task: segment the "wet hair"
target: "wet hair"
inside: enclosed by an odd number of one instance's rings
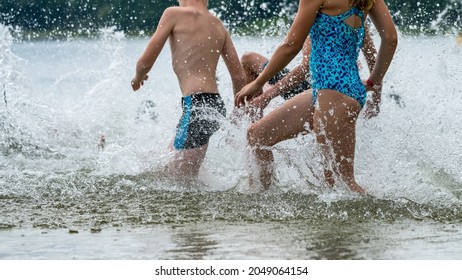
[[[360,9],[364,11],[367,11],[371,9],[375,2],[375,0],[350,0],[350,2],[353,6],[357,6]]]

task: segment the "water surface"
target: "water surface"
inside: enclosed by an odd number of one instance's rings
[[[14,42],[5,26],[0,26],[1,63],[0,78],[4,99],[0,105],[0,258],[5,259],[462,259],[462,215],[461,129],[462,102],[460,84],[462,79],[460,59],[462,50],[453,37],[402,37],[396,57],[386,78],[380,116],[371,120],[359,119],[357,127],[357,179],[374,197],[358,196],[342,188],[324,189],[320,178],[321,168],[311,134],[275,146],[277,183],[264,193],[248,185],[251,168],[244,131],[249,121],[242,118],[236,125],[223,118],[221,130],[212,138],[204,165],[197,182],[174,180],[164,175],[163,168],[170,155],[165,151],[180,116],[180,92],[169,61],[169,50],[165,49],[151,72],[149,80],[141,91],[133,94],[130,85],[135,63],[148,40],[142,39],[133,40],[109,29],[97,40],[32,41]],[[269,55],[281,38],[245,38],[235,38],[239,54],[249,50]],[[232,111],[232,86],[223,64],[219,67],[220,91],[226,103],[228,112]],[[101,134],[107,138],[104,150],[97,148]],[[269,105],[268,111],[283,102],[277,99]]]

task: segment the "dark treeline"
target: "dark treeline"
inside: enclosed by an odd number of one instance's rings
[[[0,0],[0,23],[15,28],[19,28],[22,33],[51,34],[89,34],[102,28],[111,26],[128,34],[152,33],[156,27],[163,10],[168,7],[178,5],[178,1],[172,0],[29,0]],[[264,30],[268,33],[276,33],[280,30],[285,30],[296,12],[299,0],[284,0],[280,1],[260,0],[210,0],[209,7],[226,22],[232,31],[248,34],[255,33],[257,34]],[[460,32],[462,25],[462,0],[411,0],[407,1],[397,0],[386,0],[397,24],[402,31],[419,33]]]

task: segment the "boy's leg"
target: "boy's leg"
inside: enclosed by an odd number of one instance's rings
[[[268,148],[282,141],[294,138],[303,132],[307,132],[307,125],[311,130],[313,123],[313,117],[314,109],[311,90],[308,90],[294,97],[283,104],[282,106],[275,109],[260,120],[251,125],[248,130],[247,137],[250,146],[254,148],[258,164],[260,165],[260,179],[263,186],[268,188],[272,180],[273,156],[272,151]]]
[[[170,149],[174,152],[174,156],[173,160],[169,163],[169,169],[172,174],[176,176],[197,176],[199,172],[201,166],[205,158],[208,146],[207,144],[200,147],[191,149],[179,150],[175,149],[171,144]]]
[[[183,98],[183,114],[176,129],[175,135],[170,144],[170,150],[174,152],[174,158],[170,166],[174,174],[189,176],[197,176],[206,155],[209,139],[220,128],[220,120],[224,118],[226,114],[226,110],[223,102],[219,94],[207,93],[201,93],[189,96]]]

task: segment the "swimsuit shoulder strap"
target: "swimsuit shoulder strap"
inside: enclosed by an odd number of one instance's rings
[[[354,6],[342,14],[338,15],[337,17],[342,21],[346,19],[354,14],[358,14],[361,18],[363,21],[364,19],[364,15],[363,11],[358,8],[355,6]]]

